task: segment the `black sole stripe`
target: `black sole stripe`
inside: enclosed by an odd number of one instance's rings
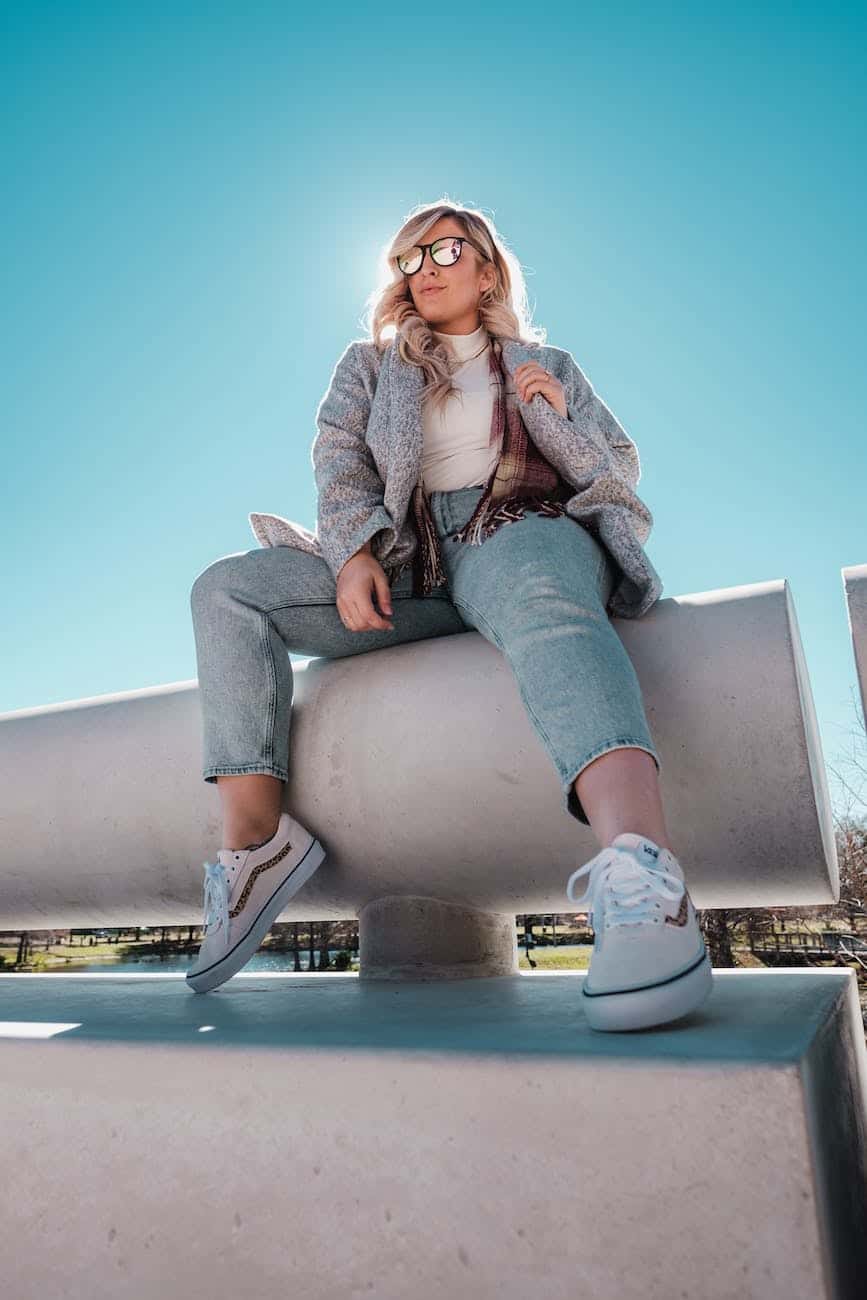
[[[586,997],[609,997],[621,994],[630,994],[663,987],[686,977],[706,960],[708,952],[704,948],[702,953],[690,967],[676,975],[660,981],[628,989],[613,990],[609,992],[602,991],[598,992],[588,991],[582,986],[582,995]]]

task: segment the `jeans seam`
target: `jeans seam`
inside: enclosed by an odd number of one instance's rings
[[[325,606],[337,604],[334,600],[326,601],[307,599],[300,597],[288,602],[283,602],[265,607],[261,607],[261,613],[268,614],[280,610],[294,608],[298,606]]]
[[[260,621],[260,636],[263,640],[265,656],[269,679],[269,695],[264,750],[266,757],[265,762],[271,766],[276,766],[273,753],[277,699],[277,673],[271,648],[269,631],[270,623],[267,614],[262,613]]]
[[[490,637],[505,656],[506,654],[505,648],[499,636],[491,626],[486,618],[482,615],[468,602],[461,598],[457,598],[453,596],[452,599],[457,609],[464,609],[476,619],[484,624],[488,630]]]
[[[323,601],[319,600],[309,600],[302,597],[286,602],[262,607],[261,612],[267,614],[286,609],[292,609],[298,607],[336,607],[336,600]],[[442,583],[441,585],[423,597],[415,596],[413,592],[401,593],[391,590],[391,595],[394,600],[420,599],[449,599],[448,592]]]

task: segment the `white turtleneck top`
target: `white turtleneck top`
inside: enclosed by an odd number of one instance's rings
[[[422,405],[423,442],[422,471],[425,491],[449,491],[470,486],[480,486],[486,482],[499,457],[500,445],[489,446],[495,387],[495,381],[489,370],[490,337],[481,324],[473,333],[457,335],[431,331],[437,340],[446,344],[462,361],[451,378],[459,393],[450,393],[444,408],[434,410],[427,400]]]

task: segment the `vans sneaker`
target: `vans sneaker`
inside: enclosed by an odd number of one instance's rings
[[[588,922],[594,930],[594,946],[589,970],[581,986],[588,1024],[595,1030],[615,1031],[645,1028],[679,1019],[699,1007],[712,991],[712,968],[678,859],[667,849],[660,849],[651,839],[626,831],[568,878],[566,893],[579,911],[589,903]],[[586,893],[576,900],[572,892],[576,880],[589,872]]]
[[[274,921],[289,900],[314,873],[324,858],[325,852],[319,841],[289,814],[283,812],[274,836],[258,848],[238,850],[220,849],[217,862],[204,864],[205,935],[193,964],[186,973],[186,984],[197,993],[210,991],[227,980],[245,965],[258,949]]]

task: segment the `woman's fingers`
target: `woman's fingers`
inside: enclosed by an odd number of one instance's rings
[[[378,591],[381,606],[387,613],[391,613],[390,591],[387,575],[373,556],[353,556],[353,569],[339,580],[336,603],[339,615],[347,629],[358,632],[369,630],[393,630],[393,624],[379,614],[373,604],[373,592]]]
[[[519,399],[525,402],[537,393],[541,394],[559,414],[566,415],[568,410],[565,395],[565,390],[561,382],[537,362],[526,362],[517,367],[514,374]]]
[[[530,392],[540,391],[544,385],[551,382],[552,378],[539,362],[531,362],[521,363],[515,370],[514,375],[519,395],[524,401]]]

